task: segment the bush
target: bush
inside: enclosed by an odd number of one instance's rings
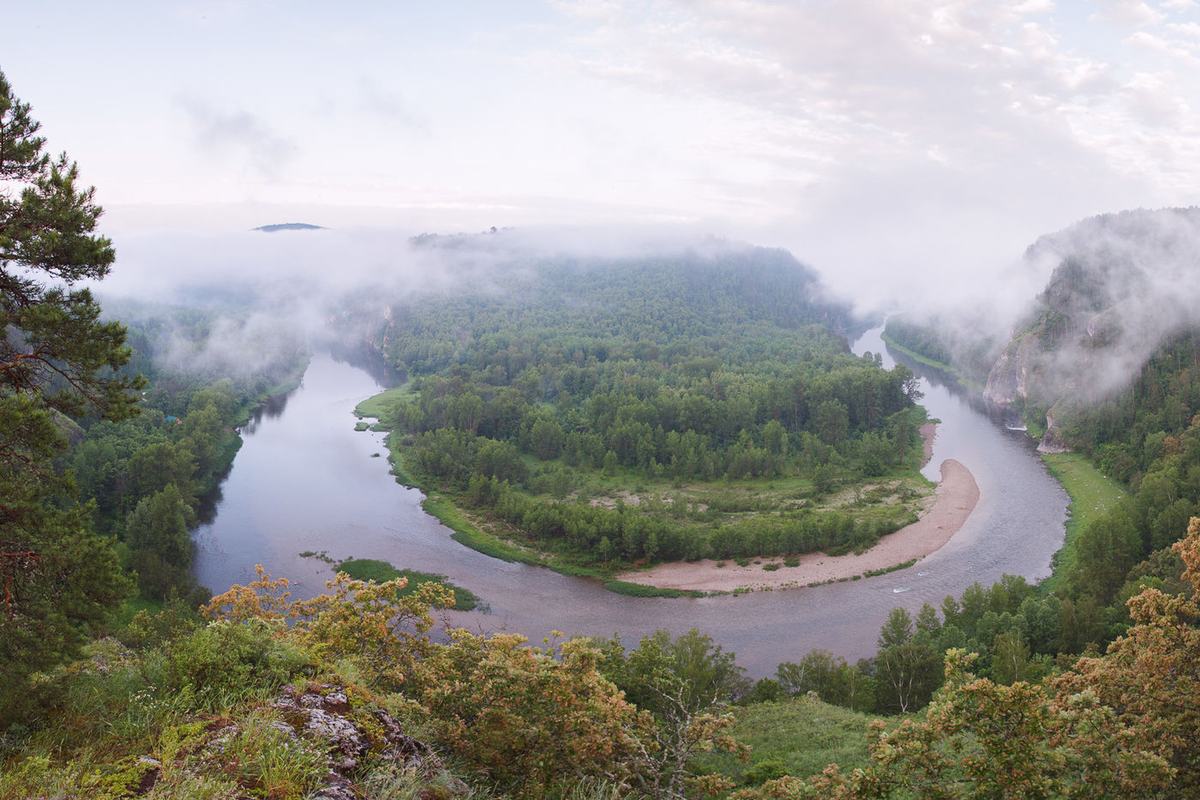
[[[254,619],[242,624],[217,621],[175,641],[166,652],[168,673],[171,689],[177,692],[192,691],[198,699],[208,697],[214,701],[251,690],[267,692],[272,691],[311,665],[309,655],[283,636],[284,629],[280,623]]]

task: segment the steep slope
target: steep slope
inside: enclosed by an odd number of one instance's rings
[[[1091,407],[1128,387],[1160,347],[1196,327],[1195,307],[1200,297],[1200,208],[1124,212],[1089,218],[1057,233],[1042,237],[1027,250],[1025,260],[1055,265],[1046,289],[1039,295],[1029,316],[1017,329],[988,376],[985,397],[998,404],[1025,404],[1027,416],[1048,413],[1045,449],[1061,449],[1064,445],[1055,420],[1079,407]]]

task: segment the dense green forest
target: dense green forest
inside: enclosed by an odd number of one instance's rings
[[[398,401],[375,410],[391,428],[403,472],[425,487],[451,493],[457,505],[483,516],[491,531],[584,565],[777,555],[862,548],[915,518],[909,502],[847,508],[822,502],[837,486],[892,480],[906,501],[925,491],[912,469],[919,463],[919,425],[924,421],[914,376],[905,366],[883,371],[874,357],[854,357],[836,330],[848,324],[846,309],[819,299],[813,273],[781,251],[729,248],[715,255],[584,263],[556,260],[498,262],[492,271],[501,289],[423,296],[392,307],[376,342],[387,359],[410,378]],[[461,259],[464,248],[488,248],[496,234],[471,239],[424,237],[419,247],[447,249],[446,259]]]
[[[231,372],[212,344],[247,321],[249,308],[101,306],[82,282],[103,280],[115,258],[110,242],[94,232],[100,210],[66,157],[51,162],[35,122],[0,73],[0,177],[22,190],[0,201],[0,797],[385,800],[391,798],[516,797],[788,798],[1188,797],[1200,792],[1200,625],[1200,497],[1200,412],[1193,333],[1180,331],[1103,404],[1062,406],[1057,434],[1129,486],[1129,497],[1075,532],[1050,581],[1036,587],[1012,577],[911,614],[897,608],[879,633],[877,655],[853,665],[818,651],[754,683],[703,631],[659,632],[636,642],[553,638],[534,648],[518,636],[448,629],[442,610],[456,603],[454,591],[434,580],[358,580],[342,573],[315,599],[292,600],[286,580],[265,575],[211,599],[190,580],[188,528],[200,493],[216,482],[238,446],[234,428],[264,399],[296,382],[308,354],[303,340],[281,334],[250,370]],[[779,251],[747,250],[678,262],[617,261],[595,270],[557,260],[497,273],[504,289],[396,305],[372,340],[411,380],[388,408],[405,468],[442,485],[472,513],[520,523],[520,539],[598,562],[863,546],[897,520],[891,514],[821,503],[841,486],[888,482],[914,464],[920,420],[911,372],[848,354],[843,309],[818,300],[812,274]],[[616,488],[645,502],[592,505]],[[354,564],[382,577],[387,565]],[[1046,297],[1088,285],[1076,279]]]

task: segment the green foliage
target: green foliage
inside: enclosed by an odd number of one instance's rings
[[[1041,456],[1052,475],[1061,483],[1071,499],[1068,515],[1064,548],[1055,557],[1055,570],[1047,585],[1050,589],[1060,586],[1062,576],[1072,571],[1075,563],[1075,540],[1078,534],[1092,522],[1117,505],[1127,494],[1116,481],[1106,476],[1081,453],[1046,453]]]
[[[681,707],[689,713],[696,713],[720,703],[732,702],[749,689],[749,684],[742,676],[744,670],[736,664],[735,655],[726,652],[709,637],[695,628],[673,640],[668,630],[661,630],[642,639],[633,651],[626,653],[619,637],[596,642],[605,656],[600,668],[640,708],[649,710],[657,715],[677,713]]]
[[[282,637],[280,627],[261,620],[253,620],[244,625],[218,621],[197,629],[189,635],[173,641],[167,652],[167,678],[170,691],[191,693],[197,703],[217,711],[232,696],[247,692],[260,694],[274,690],[298,674],[302,674],[310,662],[309,656]]]
[[[780,692],[784,695],[804,695],[811,692],[817,695],[822,701],[854,710],[866,712],[875,709],[875,680],[863,672],[858,665],[849,664],[842,658],[820,649],[812,651],[802,658],[799,663],[783,662],[777,667],[776,676]]]
[[[606,581],[604,585],[607,590],[620,594],[637,597],[676,597],[700,594],[686,592],[679,590],[662,588],[624,581]]]
[[[134,414],[139,378],[115,373],[130,359],[122,326],[99,321],[99,308],[88,289],[75,288],[79,281],[103,279],[115,258],[109,240],[93,234],[101,210],[93,201],[93,189],[77,190],[78,169],[64,155],[53,161],[44,152],[39,126],[0,72],[0,180],[6,187],[0,198],[0,585],[0,724],[10,720],[24,704],[26,676],[73,654],[87,629],[101,622],[126,592],[110,542],[94,536],[86,510],[74,504],[71,481],[59,474],[53,460],[66,444],[58,429],[68,427],[67,418],[89,414],[117,420]]]
[[[514,284],[508,293],[461,292],[451,297],[421,297],[394,307],[380,342],[387,359],[413,376],[402,397],[376,400],[372,409],[406,435],[388,439],[399,450],[410,477],[484,519],[490,533],[539,550],[536,558],[561,566],[649,562],[751,551],[755,555],[866,545],[900,518],[900,510],[873,509],[851,520],[803,519],[794,497],[770,499],[752,519],[723,520],[714,514],[684,525],[678,504],[637,502],[636,514],[614,506],[635,487],[764,480],[815,476],[826,491],[837,478],[884,477],[907,463],[919,446],[912,417],[916,381],[906,367],[884,372],[875,360],[849,356],[843,341],[815,322],[844,313],[809,301],[812,275],[779,252],[730,252],[714,263],[690,260],[586,265],[503,263],[496,269]],[[575,489],[607,496],[599,508],[571,501]],[[733,523],[734,531],[713,552],[716,523]],[[479,543],[485,539],[467,532],[462,537]],[[580,300],[562,303],[564,292]],[[471,240],[462,247],[488,246]]]
[[[464,611],[472,611],[479,607],[482,602],[479,597],[469,590],[455,585],[445,576],[408,569],[397,569],[387,562],[373,559],[351,559],[337,564],[337,571],[346,573],[353,580],[370,581],[381,583],[397,579],[404,579],[407,583],[398,593],[402,598],[416,593],[424,583],[435,583],[447,587],[453,592],[454,600],[451,607]]]
[[[905,315],[890,315],[887,320],[882,337],[885,343],[905,353],[920,363],[951,375],[964,385],[981,389],[986,382],[990,371],[1000,354],[1003,344],[992,337],[973,330],[967,335],[961,330],[962,326],[951,320],[936,317],[924,323],[919,323]]]
[[[460,630],[452,632],[450,645],[436,649],[422,665],[418,678],[427,730],[473,773],[487,776],[491,786],[517,797],[553,796],[581,778],[628,780],[636,767],[637,729],[647,723],[596,668],[598,653],[583,640],[564,642],[561,647],[529,648],[522,637],[501,634],[487,639]]]
[[[728,774],[740,785],[754,786],[783,775],[804,777],[818,773],[831,763],[836,763],[848,771],[867,766],[869,759],[866,734],[873,718],[866,714],[835,706],[813,698],[802,695],[733,709],[735,722],[729,733],[750,747],[751,757],[748,765],[729,755],[705,755],[700,758],[700,769]]]

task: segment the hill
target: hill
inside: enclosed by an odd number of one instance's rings
[[[914,505],[929,486],[913,469],[920,461],[915,382],[907,367],[886,371],[872,357],[854,357],[841,334],[851,322],[846,306],[827,300],[815,274],[784,251],[730,246],[601,259],[530,252],[504,232],[473,237],[420,237],[414,244],[415,258],[424,259],[426,285],[387,306],[371,340],[387,361],[410,376],[409,392],[378,412],[394,431],[390,443],[405,477],[468,513],[457,522],[463,540],[494,553],[606,577],[633,564],[698,558],[743,558],[860,549],[916,518]],[[869,482],[873,500],[853,505],[832,501],[835,486]]]
[[[271,233],[283,231],[314,230],[324,230],[325,227],[306,223],[273,223],[253,228],[253,230]]]
[[[1195,329],[1196,276],[1200,271],[1200,209],[1137,210],[1093,217],[1036,241],[1024,257],[1056,265],[1047,285],[989,373],[985,397],[997,403],[1031,402],[1035,408],[1051,411],[1047,448],[1060,447],[1054,420],[1074,407],[1092,406],[1127,388],[1160,348]]]

